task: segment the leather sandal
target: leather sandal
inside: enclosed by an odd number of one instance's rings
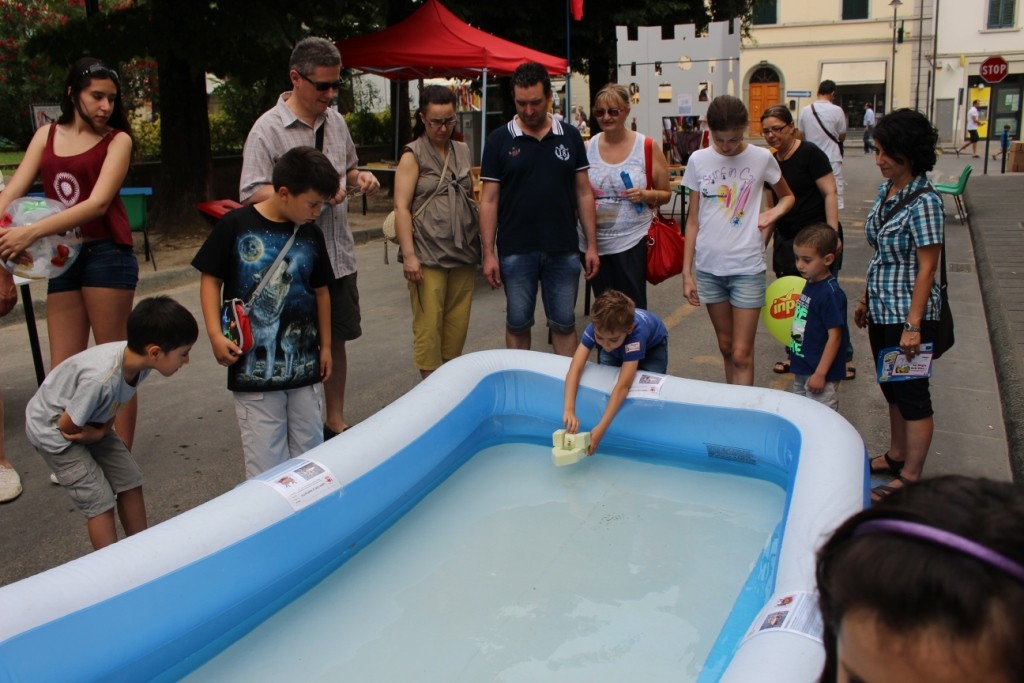
[[[779,361],[774,364],[773,368],[773,372],[777,374],[785,374],[790,372],[790,365],[788,361]]]
[[[876,503],[880,502],[892,494],[904,489],[909,485],[914,483],[914,481],[906,478],[901,475],[888,484],[875,487],[871,489],[872,501]],[[902,482],[902,486],[891,486],[894,481]]]
[[[869,468],[872,475],[881,475],[890,474],[899,477],[905,465],[905,461],[897,461],[890,458],[888,451],[885,454],[871,458]],[[875,469],[874,463],[883,458],[887,466],[884,468]]]

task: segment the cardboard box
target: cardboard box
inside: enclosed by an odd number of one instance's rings
[[[1007,156],[1006,165],[1007,172],[1024,172],[1024,142],[1016,141],[1011,143],[1011,146]]]

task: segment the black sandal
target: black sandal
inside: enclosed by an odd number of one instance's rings
[[[898,461],[891,459],[888,450],[885,454],[871,458],[869,466],[870,474],[875,475],[881,475],[890,474],[894,476],[899,477],[905,465],[905,461]],[[887,467],[883,469],[874,469],[873,464],[881,458],[885,460]]]
[[[909,485],[915,482],[902,476],[898,476],[893,481],[888,484],[875,487],[871,489],[872,502],[876,503],[880,502],[889,496],[899,491],[903,490]],[[894,481],[900,481],[903,485],[899,487],[891,486]]]
[[[773,368],[773,372],[777,374],[785,374],[790,372],[790,365],[788,361],[779,361],[774,364]]]

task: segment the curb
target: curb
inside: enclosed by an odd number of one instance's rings
[[[1016,348],[1018,340],[1014,337],[1007,313],[999,294],[997,281],[983,233],[968,218],[967,222],[974,248],[977,271],[987,325],[1003,415],[1011,470],[1015,481],[1019,484],[1024,482],[1024,378],[1024,372]],[[970,190],[964,192],[964,202],[970,204]],[[969,209],[968,216],[973,213]]]

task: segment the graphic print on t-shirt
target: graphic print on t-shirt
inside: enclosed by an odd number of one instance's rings
[[[755,181],[749,166],[741,169],[731,168],[722,168],[708,174],[701,183],[701,200],[713,200],[731,225],[739,227],[742,223]]]
[[[242,357],[234,382],[237,389],[273,386],[302,385],[319,376],[319,356],[315,296],[308,286],[301,285],[309,279],[315,257],[310,243],[304,240],[296,240],[258,295],[251,300],[249,312],[255,346]],[[259,282],[268,277],[268,271],[289,237],[283,232],[251,231],[240,236],[236,243],[239,295],[248,302]]]

